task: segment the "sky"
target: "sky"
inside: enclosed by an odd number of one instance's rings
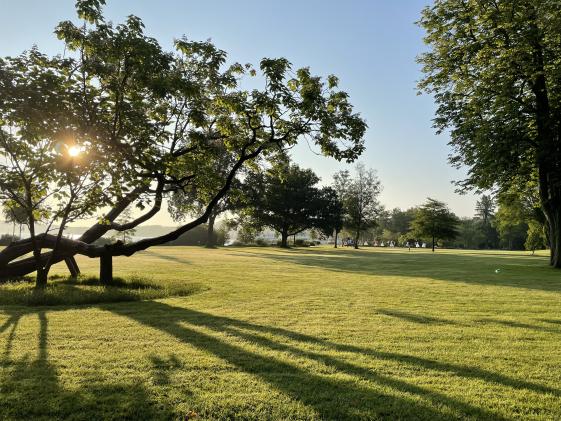
[[[432,125],[435,107],[431,96],[417,94],[416,83],[423,76],[415,58],[426,48],[422,42],[423,30],[414,24],[423,9],[431,0],[215,0],[211,1],[171,0],[107,0],[105,18],[119,24],[130,13],[139,16],[145,22],[147,34],[155,38],[167,49],[171,49],[174,39],[184,36],[193,40],[211,40],[220,48],[228,52],[229,62],[252,63],[257,66],[262,57],[286,57],[296,68],[309,66],[313,73],[325,76],[335,74],[340,80],[340,88],[348,92],[352,103],[369,125],[365,138],[366,150],[360,159],[366,166],[376,169],[383,186],[381,201],[387,208],[407,208],[420,204],[428,197],[444,200],[457,215],[464,217],[473,216],[476,197],[472,195],[458,195],[452,182],[463,178],[466,170],[458,170],[448,165],[447,158],[451,151],[446,135],[436,135]],[[63,45],[53,34],[54,27],[61,20],[76,19],[73,0],[0,0],[0,56],[16,55],[36,44],[41,51],[51,54],[63,53]],[[322,179],[322,184],[329,184],[334,173],[343,169],[351,169],[349,165],[317,155],[305,142],[294,149],[292,158],[302,166],[312,168]],[[162,215],[153,219],[151,223],[170,224],[169,217]]]

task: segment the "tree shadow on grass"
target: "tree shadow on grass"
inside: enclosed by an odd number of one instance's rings
[[[435,324],[440,325],[444,324],[453,325],[462,325],[455,321],[442,318],[433,317],[429,316],[410,313],[398,310],[388,309],[377,309],[376,312],[383,315],[387,316],[401,319],[410,322],[421,324]]]
[[[171,255],[165,253],[161,253],[157,251],[153,250],[143,250],[140,255],[144,254],[152,256],[158,258],[167,260],[173,262],[187,265],[191,265],[192,264],[189,260],[184,258]]]
[[[559,328],[547,326],[543,326],[515,321],[509,320],[505,320],[490,318],[484,318],[476,321],[480,323],[490,324],[488,323],[502,325],[508,327],[539,331],[548,333],[561,334],[561,330]]]
[[[477,284],[512,287],[555,292],[561,292],[561,280],[559,271],[548,266],[548,258],[534,258],[516,255],[494,256],[487,253],[442,253],[418,252],[373,250],[323,250],[317,249],[309,250],[299,249],[297,250],[271,250],[267,253],[237,250],[235,254],[255,257],[350,274],[362,274],[378,276],[395,276],[407,278],[425,278],[470,284]]]
[[[475,367],[465,366],[396,353],[378,351],[354,346],[337,344],[307,335],[279,328],[269,327],[187,309],[175,307],[159,302],[143,302],[132,306],[105,306],[104,309],[132,319],[149,327],[157,329],[205,352],[209,352],[247,373],[254,375],[296,400],[314,409],[322,419],[374,419],[378,418],[405,419],[446,419],[454,417],[485,419],[502,419],[500,414],[460,400],[435,390],[380,373],[352,362],[359,355],[390,362],[406,364],[417,370],[435,370],[451,375],[498,384],[515,389],[525,389],[539,394],[561,396],[560,390],[530,382],[516,379]],[[295,357],[327,366],[327,372],[335,372],[346,377],[313,373],[290,362]],[[266,351],[266,356],[258,351],[237,345],[235,341],[254,344]],[[351,354],[342,358],[325,354],[325,350]],[[380,391],[380,386],[402,393],[399,397]],[[215,336],[214,332],[228,334],[228,340]],[[271,355],[270,350],[282,354],[277,357]],[[282,340],[271,339],[271,335],[280,336]],[[310,344],[320,350],[310,350]],[[287,344],[287,339],[298,343]],[[284,354],[292,357],[283,359]],[[212,333],[201,332],[209,329]]]
[[[154,402],[147,391],[139,384],[116,383],[106,384],[95,378],[81,379],[79,389],[74,390],[65,389],[60,381],[57,368],[48,359],[48,320],[46,311],[16,311],[8,313],[8,319],[0,329],[0,336],[5,331],[10,331],[0,362],[0,419],[5,420],[58,419],[88,420],[97,419],[172,419],[173,413],[161,403]],[[18,359],[12,359],[11,350],[19,321],[24,316],[38,317],[37,355],[33,358],[29,353]]]

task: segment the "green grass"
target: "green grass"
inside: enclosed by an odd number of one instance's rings
[[[32,306],[83,305],[116,302],[136,301],[174,297],[187,296],[205,289],[203,285],[195,283],[169,283],[161,279],[157,281],[144,277],[132,276],[125,278],[116,278],[109,284],[101,284],[98,277],[87,277],[81,276],[76,279],[55,275],[50,279],[46,288],[42,289],[35,289],[34,279],[29,277],[16,282],[7,282],[0,285],[0,305],[7,306],[19,305]]]
[[[206,289],[190,296],[155,300],[80,306],[32,307],[3,305],[0,309],[0,419],[187,419],[274,419],[561,419],[561,272],[549,268],[545,256],[533,257],[522,253],[379,250],[235,248],[213,250],[161,246],[128,258],[114,260],[116,275],[124,279],[149,276],[157,286],[201,285]],[[78,262],[87,277],[98,271],[96,260],[82,259]],[[64,268],[58,266],[55,271],[64,275]]]

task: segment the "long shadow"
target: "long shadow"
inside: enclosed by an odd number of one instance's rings
[[[131,306],[104,306],[105,309],[171,335],[182,341],[229,362],[245,372],[255,375],[293,398],[315,409],[322,419],[385,418],[445,419],[451,416],[472,417],[479,419],[502,419],[499,414],[454,398],[443,393],[379,373],[374,370],[319,352],[309,350],[300,346],[310,344],[336,351],[363,355],[377,359],[409,364],[418,369],[436,370],[463,377],[481,380],[517,389],[523,388],[536,393],[560,396],[560,390],[522,380],[515,379],[482,369],[441,362],[403,354],[384,352],[352,346],[337,344],[310,336],[278,328],[268,327],[182,308],[175,307],[159,302],[144,302]],[[230,342],[200,331],[200,327],[217,333],[226,332],[231,337],[258,345],[266,350],[272,350],[322,363],[352,378],[346,380],[312,373],[276,357],[265,356],[255,351],[250,351]],[[273,340],[266,336],[271,334],[301,342],[295,346]],[[382,393],[377,387],[389,388],[402,392],[402,398]]]
[[[561,325],[561,320],[557,319],[541,319],[539,320],[546,323],[555,324]]]
[[[12,327],[8,340],[0,361],[0,419],[5,420],[60,419],[86,420],[97,419],[173,419],[175,414],[162,402],[157,403],[151,400],[148,392],[139,384],[114,383],[106,384],[98,378],[86,378],[80,380],[81,388],[76,391],[67,390],[61,384],[57,368],[48,359],[48,319],[46,311],[24,311],[11,312],[2,330]],[[35,359],[28,353],[17,359],[12,358],[11,353],[12,343],[16,334],[17,323],[24,316],[38,317],[37,346],[30,345],[28,349],[37,352]]]
[[[410,322],[421,324],[439,324],[460,325],[460,323],[451,320],[423,315],[420,315],[397,310],[389,309],[377,309],[376,311],[377,313],[392,317],[401,319]]]
[[[456,254],[444,253],[386,251],[382,250],[371,251],[361,250],[315,250],[299,249],[278,251],[274,249],[267,253],[253,252],[249,250],[235,250],[235,255],[256,257],[350,274],[366,274],[380,276],[397,276],[411,278],[427,278],[455,282],[502,286],[557,292],[561,292],[561,277],[558,271],[549,267],[546,258],[530,258],[526,256],[490,256],[485,253]],[[495,269],[501,269],[498,273]]]
[[[561,330],[559,328],[543,326],[536,325],[514,321],[489,318],[485,318],[477,320],[477,322],[484,323],[490,323],[497,324],[505,326],[531,330],[557,334],[561,334]]]
[[[153,250],[145,250],[141,252],[141,254],[145,254],[162,259],[168,260],[173,262],[178,263],[189,265],[193,264],[188,260],[183,258],[181,258],[175,256],[157,252]]]

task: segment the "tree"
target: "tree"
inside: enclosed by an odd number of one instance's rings
[[[47,58],[34,49],[17,57],[0,61],[0,163],[0,199],[5,210],[14,215],[24,216],[30,235],[24,254],[32,252],[37,272],[36,287],[46,286],[48,272],[54,262],[52,257],[43,259],[41,255],[42,245],[38,237],[39,222],[45,227],[45,234],[55,229],[56,235],[51,235],[51,247],[54,254],[63,243],[62,235],[67,223],[89,216],[100,206],[105,205],[105,190],[110,190],[102,175],[106,165],[95,145],[89,140],[75,141],[82,137],[81,123],[69,105],[75,100],[75,92],[67,81],[70,70],[68,61]],[[8,255],[22,244],[19,240],[2,251]]]
[[[376,219],[381,210],[378,198],[381,191],[381,183],[374,170],[365,168],[364,164],[358,163],[355,168],[354,178],[348,171],[342,171],[334,175],[334,189],[339,192],[345,213],[344,222],[345,227],[354,233],[354,248],[358,250],[358,245],[361,233],[365,230],[376,225]]]
[[[246,212],[255,227],[268,227],[278,232],[281,237],[281,247],[288,247],[288,237],[296,235],[310,228],[325,228],[330,222],[324,213],[332,207],[328,200],[333,197],[332,190],[323,190],[316,186],[320,180],[311,169],[301,169],[297,164],[281,163],[264,172],[252,173],[246,180],[246,193],[249,205]]]
[[[481,245],[485,248],[494,248],[498,246],[498,235],[496,230],[493,225],[496,205],[495,200],[491,195],[482,195],[480,199],[476,203],[476,218],[480,223],[480,229],[483,236],[481,239]]]
[[[133,239],[136,232],[136,228],[131,228],[127,230],[123,230],[116,234],[112,237],[112,241],[121,241],[126,244],[126,243],[130,243]],[[127,208],[120,216],[116,221],[120,225],[128,224],[133,221],[133,217],[131,209]]]
[[[489,195],[483,195],[480,200],[476,201],[476,217],[480,219],[484,225],[490,225],[495,211],[495,203],[493,198]]]
[[[18,239],[22,239],[22,227],[27,221],[27,215],[25,209],[12,203],[12,204],[4,207],[3,211],[6,222],[12,222],[13,226],[12,239],[14,240],[16,239],[15,230],[16,225],[20,226],[19,227],[19,234]]]
[[[478,219],[467,218],[463,218],[459,221],[458,230],[458,234],[456,239],[458,247],[469,249],[475,249],[480,248],[481,244],[485,242],[485,236],[482,225]]]
[[[324,155],[351,162],[361,155],[366,124],[353,109],[346,93],[337,89],[337,77],[330,76],[325,80],[312,74],[308,68],[293,69],[287,59],[262,59],[259,68],[263,87],[248,91],[240,87],[241,79],[258,74],[251,65],[226,64],[226,54],[209,42],[195,42],[184,38],[176,40],[173,51],[164,51],[156,40],[145,35],[142,21],[133,15],[117,26],[104,21],[102,10],[104,0],[77,0],[77,12],[82,21],[78,24],[68,21],[60,22],[55,33],[64,43],[66,57],[47,57],[34,50],[19,57],[0,59],[0,153],[6,165],[0,168],[0,186],[3,192],[13,192],[1,198],[2,202],[27,200],[31,237],[14,243],[0,252],[0,277],[20,276],[36,270],[44,282],[51,264],[77,254],[100,259],[100,276],[103,281],[112,279],[112,256],[128,256],[150,247],[172,241],[194,228],[207,222],[215,208],[228,192],[240,171],[248,165],[257,165],[295,144],[303,135],[319,146]],[[204,205],[194,218],[166,234],[125,244],[119,241],[104,246],[93,243],[110,230],[124,231],[136,227],[160,212],[163,199],[178,190],[204,192]],[[67,221],[95,214],[100,218],[77,240],[60,236]],[[33,228],[38,214],[59,224],[59,235],[35,232]],[[208,182],[214,164],[225,151],[232,159],[218,182]],[[115,220],[129,207],[145,210],[130,223],[120,224]],[[78,165],[70,158],[78,149],[85,162]],[[52,198],[57,209],[48,207],[47,198]],[[32,252],[33,259],[18,259]],[[64,195],[64,204],[56,195]]]
[[[504,195],[499,198],[499,206],[495,220],[496,228],[499,234],[501,246],[510,250],[523,250],[527,235],[528,228],[527,215],[521,201],[517,200],[517,196],[508,195]]]
[[[234,162],[235,157],[228,153],[223,144],[218,143],[208,146],[216,149],[216,159],[206,163],[208,176],[205,185],[192,185],[185,188],[173,192],[170,197],[168,203],[168,210],[173,219],[178,222],[184,221],[189,217],[202,213],[207,203],[212,197],[213,193],[219,187],[221,182],[227,175],[228,170]],[[217,217],[225,212],[238,210],[243,204],[242,193],[240,189],[240,182],[237,176],[233,181],[230,190],[217,202],[209,216],[207,224],[207,234],[205,243],[205,247],[213,249],[216,245],[215,222]]]
[[[546,239],[544,231],[544,226],[536,221],[532,219],[528,224],[527,236],[524,245],[527,250],[531,250],[533,255],[536,249],[541,249],[545,248],[546,243]]]
[[[432,250],[434,253],[436,243],[440,240],[453,240],[458,234],[457,227],[459,220],[448,208],[445,203],[439,201],[434,199],[428,198],[426,203],[420,206],[417,211],[414,219],[411,224],[412,231],[420,237],[426,237],[431,239],[432,243]]]
[[[561,268],[561,150],[559,146],[561,125],[561,60],[561,17],[558,0],[523,1],[519,2],[504,0],[492,1],[436,0],[433,5],[424,9],[420,23],[427,32],[425,41],[431,49],[419,58],[426,75],[419,87],[433,94],[438,105],[435,124],[439,132],[449,131],[454,152],[450,162],[456,165],[466,165],[470,168],[468,178],[459,184],[460,188],[507,189],[523,179],[537,180],[541,207],[548,221],[551,250],[550,263],[557,268]]]
[[[380,239],[387,242],[394,241],[394,243],[401,243],[403,236],[407,236],[409,233],[410,225],[415,215],[416,209],[412,208],[406,210],[402,210],[398,208],[395,208],[390,211],[385,211],[381,213],[378,219],[378,225],[376,229],[376,238]]]
[[[322,197],[323,207],[320,211],[321,213],[317,226],[317,227],[325,237],[334,236],[334,248],[338,248],[338,236],[344,227],[344,205],[336,190],[331,187],[325,187],[320,192]]]

